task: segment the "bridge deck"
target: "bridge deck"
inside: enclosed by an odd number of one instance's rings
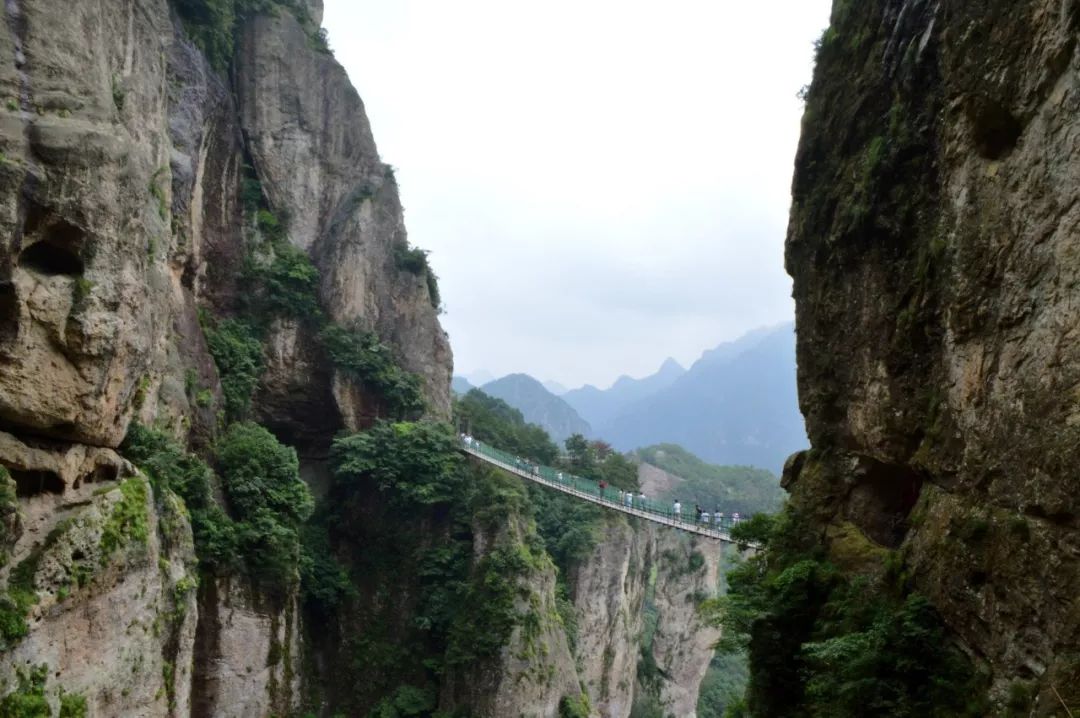
[[[722,528],[686,520],[653,509],[633,507],[598,495],[592,482],[567,475],[560,481],[557,477],[563,475],[548,467],[537,467],[537,471],[515,465],[509,455],[486,446],[475,444],[461,446],[464,452],[498,468],[530,481],[601,506],[685,532],[747,548],[759,548],[756,544],[743,543],[732,539],[729,531]]]

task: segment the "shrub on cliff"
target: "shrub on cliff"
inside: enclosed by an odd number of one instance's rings
[[[464,462],[457,450],[457,439],[448,425],[431,422],[379,423],[368,431],[337,440],[333,443],[332,454],[337,482],[345,487],[360,481],[372,482],[396,507],[407,508],[419,505],[449,504],[462,496],[464,477]]]
[[[754,716],[793,716],[852,718],[865,715],[915,716],[981,716],[985,707],[980,701],[979,679],[968,662],[948,642],[943,622],[926,599],[882,580],[845,577],[827,561],[819,540],[804,527],[810,525],[789,509],[772,521],[761,516],[735,530],[738,539],[761,542],[766,546],[728,574],[729,595],[706,603],[705,609],[723,629],[722,650],[747,650],[751,672],[746,705]]]
[[[190,514],[197,555],[204,568],[220,575],[241,572],[270,586],[281,587],[295,583],[299,562],[299,529],[311,512],[312,500],[306,485],[299,477],[297,457],[294,450],[282,444],[269,432],[255,423],[233,424],[219,442],[216,454],[223,488],[233,512],[231,517],[215,500],[213,492],[214,472],[204,461],[190,453],[168,436],[137,424],[132,425],[122,447],[123,453],[149,476],[157,494],[169,489],[182,498]]]
[[[408,419],[418,417],[425,409],[421,380],[418,375],[404,370],[397,363],[389,347],[381,342],[375,333],[358,329],[352,329],[336,325],[330,325],[324,329],[320,336],[324,348],[335,366],[379,394],[394,418]]]
[[[253,327],[246,322],[229,319],[213,323],[203,314],[203,327],[208,346],[218,370],[224,397],[226,418],[234,421],[246,418],[250,407],[251,398],[262,371],[263,363],[263,348],[261,340]]]
[[[299,547],[299,527],[311,514],[313,502],[306,484],[300,479],[298,459],[295,450],[282,444],[266,429],[256,424],[248,422],[232,425],[218,443],[216,457],[224,489],[235,517],[237,542],[255,577],[279,585],[289,585],[295,581],[300,560]]]

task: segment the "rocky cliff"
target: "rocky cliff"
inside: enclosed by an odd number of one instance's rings
[[[7,2],[0,42],[0,83],[6,104],[0,111],[0,465],[5,488],[4,647],[0,668],[7,689],[44,698],[56,708],[64,695],[94,715],[264,715],[289,712],[299,697],[299,614],[296,595],[271,601],[241,579],[211,578],[196,571],[188,515],[169,488],[147,479],[115,452],[135,420],[198,447],[212,444],[231,390],[224,361],[204,339],[204,325],[249,312],[251,265],[295,256],[301,273],[313,265],[319,322],[279,313],[265,329],[251,413],[276,430],[280,439],[318,456],[338,429],[359,429],[386,412],[378,387],[335,364],[315,339],[323,322],[376,337],[385,356],[413,375],[429,416],[448,417],[449,343],[438,325],[435,286],[426,267],[401,268],[409,251],[393,174],[379,159],[359,98],[317,34],[322,3],[218,3],[222,15],[206,14],[198,2],[106,0],[75,4],[44,1]],[[47,663],[47,683],[29,669]]]
[[[848,574],[866,572],[872,550],[894,551],[914,589],[930,599],[957,643],[986,678],[993,710],[1016,715],[1062,715],[1063,705],[1080,706],[1080,562],[1076,468],[1080,463],[1080,343],[1077,333],[1080,215],[1080,52],[1080,4],[1073,1],[970,2],[896,0],[871,4],[835,0],[830,30],[821,38],[796,164],[787,254],[797,307],[799,391],[813,449],[789,462],[784,478],[793,502]]]
[[[378,155],[360,98],[325,45],[319,0],[9,0],[0,48],[0,370],[0,713],[19,701],[45,716],[251,716],[332,713],[627,716],[635,699],[644,597],[654,594],[661,618],[652,652],[668,678],[648,688],[670,713],[689,716],[713,635],[693,630],[697,604],[716,584],[714,557],[645,528],[616,522],[577,571],[571,604],[565,599],[519,482],[464,464],[449,427],[451,352],[438,320],[438,285],[424,253],[408,244],[393,170]],[[687,567],[654,584],[661,555]]]
[[[699,542],[677,532],[619,516],[607,516],[597,546],[575,569],[569,580],[575,612],[576,656],[579,678],[596,714],[605,718],[627,718],[637,704],[639,715],[696,716],[699,687],[712,657],[719,632],[702,618],[698,610],[701,602],[716,596],[719,585],[719,569],[723,548],[718,542]],[[654,620],[645,620],[650,611]]]

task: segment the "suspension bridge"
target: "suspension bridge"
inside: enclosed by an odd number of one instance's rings
[[[555,468],[532,463],[473,439],[463,438],[460,446],[463,452],[502,470],[530,481],[606,508],[699,536],[748,548],[760,548],[756,543],[733,540],[729,527],[714,519],[707,523],[690,516],[684,517],[673,512],[672,506],[642,499],[630,493],[631,498],[620,497],[618,489],[610,487],[602,490],[597,482],[570,474]]]

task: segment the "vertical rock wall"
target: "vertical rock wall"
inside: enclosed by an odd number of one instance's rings
[[[1080,4],[1072,0],[837,2],[831,28],[822,39],[797,159],[786,257],[797,306],[799,387],[813,450],[791,462],[785,476],[794,504],[819,523],[823,534],[840,535],[846,521],[879,548],[899,549],[919,590],[931,598],[964,648],[992,676],[993,696],[1003,700],[1013,687],[1035,686],[1034,713],[1047,716],[1061,707],[1052,686],[1072,705],[1080,705],[1080,602],[1080,509],[1076,470],[1080,462],[1080,341],[1077,335],[1080,219]]]
[[[666,715],[695,716],[699,687],[712,658],[719,632],[701,619],[697,609],[702,600],[716,596],[719,585],[719,569],[723,548],[718,542],[697,540],[669,529],[611,514],[602,526],[601,538],[591,555],[578,566],[570,580],[577,617],[577,647],[575,652],[579,676],[595,714],[604,718],[628,718],[635,703],[654,699]],[[651,596],[657,612],[657,622],[648,651],[659,672],[657,684],[645,686],[638,681],[638,664],[643,658],[645,597]]]

